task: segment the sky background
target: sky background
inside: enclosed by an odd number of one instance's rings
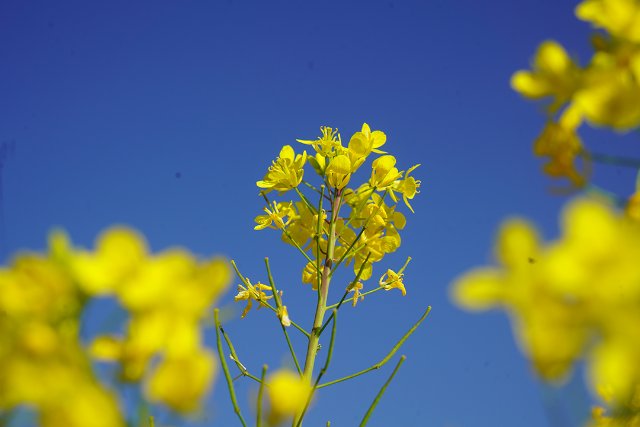
[[[0,257],[5,264],[20,249],[44,250],[48,232],[57,226],[66,229],[76,245],[92,247],[95,236],[111,224],[129,224],[144,233],[155,252],[179,244],[203,256],[221,254],[236,260],[243,274],[255,281],[266,280],[263,257],[270,256],[273,272],[294,320],[309,327],[315,295],[299,279],[304,260],[273,231],[255,232],[253,219],[264,207],[255,185],[285,143],[302,150],[295,138],[316,139],[321,125],[339,127],[345,141],[366,122],[388,134],[386,149],[397,157],[401,170],[421,162],[414,175],[422,181],[421,193],[414,200],[400,250],[377,265],[370,287],[386,268],[398,268],[409,254],[413,259],[405,275],[408,296],[395,292],[373,294],[355,308],[341,309],[335,354],[328,380],[360,370],[380,360],[429,304],[434,307],[430,316],[386,368],[321,391],[306,425],[356,426],[401,353],[409,357],[374,413],[370,426],[526,427],[571,426],[588,410],[581,377],[558,390],[538,384],[515,344],[507,317],[501,311],[477,316],[457,310],[448,299],[448,287],[461,272],[492,261],[493,236],[502,219],[521,214],[536,222],[546,239],[557,235],[557,217],[567,197],[550,194],[552,183],[540,173],[541,160],[532,157],[531,144],[545,123],[539,107],[520,98],[508,85],[512,72],[527,67],[539,42],[553,38],[584,63],[588,59],[590,27],[573,16],[576,1],[369,1],[365,2],[223,1],[70,1],[0,0],[0,156]],[[244,364],[256,374],[264,362],[274,369],[291,365],[280,330],[267,311],[256,311],[240,321],[241,306],[235,306],[225,325]],[[237,425],[221,376],[207,402],[204,418],[183,425]],[[594,178],[623,195],[632,192],[633,174],[618,168],[597,169]],[[614,134],[595,130],[585,134],[593,148],[624,154],[633,150]],[[238,380],[238,395],[247,418],[254,419],[249,402],[258,392],[251,381]],[[175,418],[159,411],[162,423],[178,424]],[[343,287],[336,284],[329,300],[338,300]],[[232,308],[232,291],[220,303]],[[295,342],[301,354],[305,343],[297,337]],[[97,317],[111,306],[95,308]],[[207,342],[213,344],[213,331],[207,331]]]

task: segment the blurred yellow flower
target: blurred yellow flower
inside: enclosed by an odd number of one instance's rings
[[[511,87],[525,97],[536,99],[547,97],[553,97],[552,111],[556,109],[569,100],[579,85],[580,71],[578,67],[569,57],[563,47],[554,41],[545,41],[538,48],[532,65],[533,71],[518,71],[511,78]]]
[[[577,17],[582,20],[591,22],[595,27],[604,29],[615,36],[636,43],[640,43],[640,3],[636,0],[585,0],[577,6],[575,12]]]
[[[270,407],[269,420],[273,423],[277,423],[286,418],[292,417],[299,413],[304,407],[308,399],[312,389],[309,383],[297,374],[287,370],[281,370],[276,372],[267,379],[267,393]]]

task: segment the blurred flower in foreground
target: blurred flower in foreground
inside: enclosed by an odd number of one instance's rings
[[[510,314],[516,337],[538,373],[546,380],[559,380],[566,376],[575,361],[586,357],[591,387],[612,410],[613,415],[638,416],[640,410],[640,323],[640,225],[607,205],[591,200],[580,199],[568,204],[562,218],[562,237],[548,245],[541,244],[533,227],[523,220],[511,220],[503,224],[499,233],[496,252],[500,267],[489,267],[473,270],[456,281],[452,289],[454,301],[469,310],[482,310],[500,306]]]
[[[267,392],[270,412],[268,417],[271,424],[277,424],[300,413],[304,407],[308,398],[312,388],[307,382],[294,372],[285,370],[281,370],[274,373],[267,381]]]
[[[0,269],[0,411],[10,411],[20,405],[34,407],[43,426],[120,426],[124,424],[115,396],[97,381],[93,373],[89,356],[120,362],[121,379],[125,381],[144,381],[146,398],[180,411],[193,411],[212,382],[215,367],[213,355],[202,347],[201,323],[211,305],[227,287],[231,278],[230,268],[221,258],[201,263],[185,250],[173,249],[155,256],[149,255],[143,238],[129,228],[115,227],[101,235],[93,252],[73,248],[64,234],[58,232],[51,235],[49,255],[19,254],[10,267]],[[100,336],[91,345],[89,351],[82,346],[79,335],[83,310],[89,299],[113,295],[131,316],[124,336]]]

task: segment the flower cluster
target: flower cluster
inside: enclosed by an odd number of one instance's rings
[[[333,261],[343,261],[347,264],[353,263],[354,273],[360,273],[360,279],[364,281],[371,277],[373,264],[382,260],[384,256],[397,250],[401,242],[399,231],[406,225],[406,218],[397,209],[400,195],[408,208],[413,212],[410,202],[419,191],[421,182],[409,174],[420,165],[414,165],[405,172],[396,167],[397,159],[381,150],[387,139],[384,132],[372,129],[365,122],[360,130],[352,135],[347,146],[343,145],[341,137],[337,130],[329,127],[321,127],[321,136],[315,140],[297,140],[301,143],[312,147],[316,154],[308,156],[306,152],[296,155],[291,147],[285,146],[263,179],[257,182],[258,187],[269,190],[276,189],[283,193],[293,188],[302,198],[297,202],[272,202],[263,215],[256,217],[256,229],[273,228],[282,230],[282,237],[285,242],[295,245],[312,254],[302,274],[302,282],[311,284],[315,290],[321,278],[318,272],[321,259],[325,257],[329,248],[330,223],[333,223],[336,240],[333,250]],[[328,190],[327,194],[322,193],[327,200],[338,200],[336,212],[346,206],[349,210],[348,215],[337,216],[334,221],[327,217],[327,210],[311,204],[298,187],[304,184],[318,193],[322,192],[310,183],[302,180],[305,161],[310,164]],[[380,155],[372,161],[368,181],[356,188],[348,187],[354,174],[359,170],[372,154]],[[286,173],[279,173],[284,168],[276,165],[289,165]],[[389,205],[385,201],[388,195],[391,200]]]
[[[213,355],[202,346],[201,322],[209,307],[226,288],[231,278],[230,267],[221,258],[199,263],[189,252],[175,248],[155,256],[149,255],[143,238],[127,228],[111,228],[100,237],[93,252],[73,248],[63,233],[53,233],[47,256],[33,254],[19,255],[10,267],[0,269],[0,412],[26,404],[36,409],[43,426],[120,426],[124,424],[116,399],[93,375],[91,358],[120,361],[120,378],[129,382],[143,382],[146,398],[153,402],[162,403],[178,411],[193,411],[211,383],[215,368]],[[80,319],[88,300],[105,296],[113,296],[130,315],[124,337],[100,336],[86,349],[79,340]]]
[[[591,386],[613,412],[612,417],[605,416],[603,408],[593,412],[598,426],[632,425],[623,420],[640,419],[640,320],[640,224],[602,203],[587,199],[581,199],[568,204],[562,218],[562,238],[547,245],[542,244],[534,228],[526,221],[515,219],[508,221],[502,226],[497,239],[496,254],[501,266],[474,270],[459,279],[453,288],[453,295],[458,304],[470,310],[483,310],[500,306],[509,313],[518,342],[540,376],[548,380],[561,380],[569,373],[574,363],[586,354]]]
[[[556,41],[546,41],[539,46],[530,71],[518,71],[513,76],[511,82],[513,88],[527,98],[536,99],[547,98],[551,100],[548,110],[551,119],[534,144],[534,153],[549,159],[543,170],[550,176],[567,178],[574,186],[580,187],[585,184],[588,173],[585,165],[579,171],[575,163],[578,156],[586,154],[577,131],[584,121],[594,126],[610,127],[618,131],[625,131],[638,127],[640,121],[640,2],[633,0],[585,0],[576,7],[576,14],[579,19],[590,22],[595,28],[605,30],[593,37],[594,53],[588,65],[583,67],[576,63]]]

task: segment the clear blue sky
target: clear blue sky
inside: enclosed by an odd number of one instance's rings
[[[17,249],[44,249],[47,232],[62,225],[78,244],[89,247],[98,232],[113,223],[126,223],[144,232],[155,251],[181,244],[202,255],[223,254],[236,260],[246,276],[264,282],[263,257],[268,256],[295,321],[310,324],[313,294],[298,282],[303,259],[272,231],[254,232],[253,220],[263,206],[255,185],[282,145],[316,137],[322,124],[339,128],[346,139],[365,122],[388,133],[387,146],[403,168],[422,162],[415,175],[422,180],[422,193],[415,199],[401,249],[377,268],[375,278],[387,267],[398,267],[409,254],[414,259],[406,272],[407,297],[395,293],[375,293],[355,309],[342,309],[331,379],[364,368],[379,360],[429,304],[433,313],[401,351],[409,357],[377,409],[371,426],[528,427],[571,425],[561,414],[580,414],[581,379],[558,392],[540,387],[515,346],[507,317],[500,312],[477,316],[458,311],[448,300],[448,286],[460,272],[490,261],[494,231],[504,216],[522,214],[537,222],[548,239],[555,236],[558,212],[565,199],[552,194],[529,147],[545,121],[536,106],[524,101],[508,87],[511,73],[528,65],[538,43],[551,37],[585,62],[590,27],[574,18],[575,1],[370,1],[362,2],[238,1],[67,1],[3,0],[0,4],[0,143],[10,148],[1,160],[0,255],[4,263]],[[241,321],[237,317],[226,324],[244,364],[256,373],[264,362],[274,369],[289,363],[281,333],[266,311],[257,311]],[[321,392],[307,425],[316,426],[330,418],[336,426],[356,425],[393,366]],[[208,425],[236,425],[224,384],[218,380],[207,410]],[[616,170],[602,177],[622,192],[631,192],[632,176]],[[239,381],[239,398],[247,415],[252,412],[246,402],[257,393],[253,383]]]

